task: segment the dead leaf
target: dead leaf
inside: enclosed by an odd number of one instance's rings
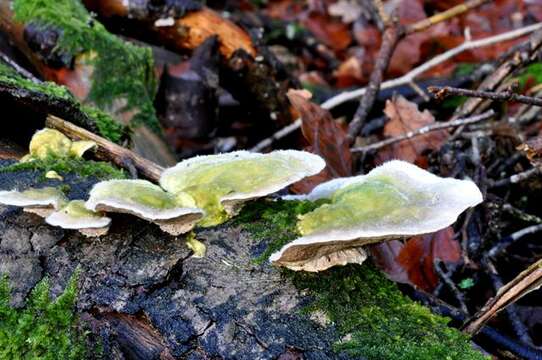
[[[385,107],[384,112],[390,120],[386,123],[383,133],[384,137],[395,137],[431,124],[435,122],[433,115],[427,110],[420,112],[417,105],[407,100],[404,97],[400,96],[387,101]],[[377,164],[392,159],[399,159],[415,163],[423,167],[424,160],[422,156],[426,150],[437,150],[446,140],[449,133],[445,130],[440,130],[419,136],[412,140],[405,140],[391,145],[380,150],[377,155]]]
[[[410,283],[426,291],[432,291],[439,282],[439,278],[434,269],[434,260],[440,260],[447,263],[458,263],[461,259],[461,248],[459,242],[454,239],[454,233],[452,228],[448,227],[435,233],[422,236],[417,236],[409,239],[399,253],[396,260],[405,270],[408,275],[408,279]]]
[[[287,95],[294,108],[299,112],[302,118],[302,132],[309,145],[308,151],[312,152],[319,155],[326,160],[327,166],[321,173],[297,183],[292,187],[292,191],[299,193],[305,193],[310,191],[315,186],[324,181],[337,177],[352,176],[352,160],[348,142],[346,138],[347,132],[336,122],[328,111],[323,109],[318,105],[307,100],[306,93],[304,90],[290,90]]]
[[[352,41],[352,38],[349,27],[340,21],[319,13],[313,12],[304,17],[302,24],[319,40],[324,44],[335,50],[343,50],[347,48]]]

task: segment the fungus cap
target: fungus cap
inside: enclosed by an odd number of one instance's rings
[[[104,235],[108,231],[111,221],[111,219],[99,213],[88,210],[85,206],[85,202],[82,200],[73,200],[60,209],[50,214],[45,220],[48,224],[66,229],[75,229],[87,236],[97,236]]]
[[[85,152],[97,146],[96,143],[92,141],[71,141],[69,138],[59,131],[54,129],[45,128],[36,132],[32,137],[29,147],[29,156],[25,156],[23,160],[28,161],[34,159],[43,159],[50,155],[61,157],[66,157],[70,156],[75,157],[82,157]]]
[[[49,187],[45,187],[43,188],[32,188],[22,191],[15,190],[7,191],[0,191],[0,204],[22,207],[24,207],[26,211],[35,213],[41,216],[45,216],[53,210],[57,210],[67,203],[67,199],[60,189]]]
[[[302,236],[272,255],[270,260],[273,264],[296,269],[306,263],[332,254],[339,251],[378,242],[435,232],[452,224],[463,211],[483,201],[482,194],[476,185],[470,181],[439,177],[412,164],[406,162],[395,160],[376,168],[366,175],[332,180],[318,186],[309,194],[301,198],[312,200],[327,199],[329,202],[306,214],[301,216],[298,222],[298,229]]]
[[[264,154],[239,151],[215,155],[200,156],[185,160],[173,167],[165,170],[160,179],[160,185],[167,191],[172,193],[185,192],[193,196],[198,206],[205,209],[208,215],[202,225],[215,225],[221,223],[236,212],[244,202],[271,194],[306,177],[319,173],[325,166],[324,160],[318,156],[307,152],[291,150],[284,150]]]
[[[158,224],[164,231],[176,235],[190,230],[198,220],[203,217],[204,212],[195,206],[193,199],[188,195],[183,193],[176,195],[168,193],[156,185],[144,180],[111,180],[98,183],[93,187],[85,206],[90,210],[131,214]]]

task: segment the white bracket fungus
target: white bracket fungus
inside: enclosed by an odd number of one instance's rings
[[[291,150],[285,150],[263,154],[240,151],[216,155],[200,156],[182,161],[175,166],[164,171],[160,180],[160,185],[167,191],[171,193],[186,193],[193,197],[197,206],[206,211],[206,216],[198,225],[209,226],[220,224],[237,213],[245,202],[277,192],[285,187],[306,177],[319,173],[325,166],[324,160],[318,156],[307,152]]]
[[[144,180],[111,180],[98,183],[92,188],[89,198],[85,205],[88,210],[131,214],[159,225],[161,229],[173,235],[177,235],[190,231],[194,226],[204,215],[203,211],[195,206],[195,202],[189,195],[182,193],[176,195],[166,192],[158,186]]]
[[[397,160],[388,162],[365,175],[335,179],[317,186],[312,192],[302,198],[312,200],[327,199],[327,203],[300,217],[298,223],[298,229],[302,236],[272,255],[270,260],[274,265],[287,267],[294,270],[317,271],[324,270],[335,265],[343,265],[350,262],[360,263],[366,255],[358,250],[362,245],[435,232],[452,224],[463,211],[478,204],[483,201],[482,194],[476,185],[470,181],[439,177],[409,163]]]
[[[45,220],[48,224],[66,229],[74,229],[78,230],[83,234],[90,237],[105,235],[110,227],[111,219],[100,214],[86,209],[84,200],[73,200],[60,209],[50,214]]]
[[[58,189],[51,187],[45,187],[43,188],[32,188],[22,191],[13,190],[9,191],[0,191],[0,204],[23,207],[24,211],[34,213],[40,216],[45,217],[54,211],[59,209],[65,205],[68,201],[62,192]]]

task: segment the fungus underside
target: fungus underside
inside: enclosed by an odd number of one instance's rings
[[[7,277],[0,274],[0,359],[17,359],[21,358],[30,359],[84,359],[87,352],[86,334],[78,328],[78,319],[74,308],[77,295],[77,286],[78,272],[74,272],[63,293],[53,300],[50,295],[50,284],[47,278],[38,283],[28,298],[26,307],[18,309],[10,306],[10,289]]]
[[[136,111],[132,125],[144,124],[150,128],[159,131],[160,127],[153,106],[153,101],[156,90],[156,81],[153,71],[153,60],[151,48],[133,45],[108,32],[103,25],[94,19],[79,0],[13,0],[13,7],[16,20],[26,24],[34,23],[45,27],[49,26],[60,30],[61,34],[56,51],[77,56],[83,54],[89,55],[85,61],[94,67],[92,86],[87,101],[104,110],[110,109],[114,101],[121,100],[127,101],[123,111]]]
[[[66,101],[72,104],[89,118],[95,125],[100,135],[114,142],[119,142],[126,137],[126,128],[112,119],[110,115],[95,107],[88,105],[81,105],[78,101],[70,92],[66,87],[58,85],[52,82],[48,82],[36,83],[28,79],[24,78],[7,65],[0,61],[0,84],[4,84],[38,94],[43,94],[53,99],[58,99]]]
[[[408,360],[413,359],[487,359],[483,355],[472,347],[469,338],[456,329],[447,326],[448,319],[431,313],[429,309],[411,300],[402,294],[394,283],[389,280],[370,263],[362,266],[354,265],[334,268],[322,273],[310,273],[282,270],[284,275],[291,280],[301,290],[307,290],[312,300],[302,311],[308,314],[315,311],[324,312],[335,325],[338,332],[338,339],[335,345],[336,352],[345,351],[354,357],[361,356],[369,360],[376,359]],[[264,241],[266,247],[255,261],[259,262],[266,261],[269,255],[286,244],[299,236],[296,226],[298,216],[313,210],[319,205],[306,201],[272,201],[261,200],[246,206],[232,222],[250,233],[256,241]]]

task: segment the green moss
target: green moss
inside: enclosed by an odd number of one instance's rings
[[[37,92],[65,100],[72,100],[73,96],[66,87],[57,85],[51,82],[36,83],[19,75],[16,71],[7,65],[0,61],[0,82],[9,85],[19,88],[22,88],[31,91]]]
[[[106,111],[111,111],[115,103],[125,101],[126,105],[120,111],[133,111],[137,114],[133,118],[133,125],[143,123],[157,131],[160,127],[154,111],[152,102],[156,91],[156,81],[153,70],[153,60],[150,48],[136,46],[126,42],[108,32],[103,25],[95,20],[87,11],[79,0],[14,0],[13,5],[16,20],[26,24],[32,23],[44,26],[51,26],[61,30],[61,35],[55,51],[73,55],[93,66],[93,80],[89,95],[85,102],[94,104],[99,108]]]
[[[532,64],[531,64],[526,67],[521,71],[517,77],[521,88],[524,88],[528,81],[531,80],[533,81],[535,85],[542,83],[542,63],[537,62]]]
[[[344,340],[336,342],[336,350],[349,352],[354,357],[361,356],[368,359],[428,360],[435,359],[487,359],[473,348],[468,337],[455,329],[448,327],[448,319],[433,314],[426,308],[402,295],[394,283],[386,279],[382,273],[369,264],[336,268],[320,273],[291,273],[293,280],[299,289],[306,289],[315,299],[304,312],[323,311],[336,326]]]
[[[12,172],[16,172],[28,170],[41,171],[44,175],[49,171],[55,171],[61,175],[73,173],[83,177],[95,177],[102,180],[113,179],[121,179],[126,177],[123,171],[117,169],[110,164],[105,162],[100,162],[70,157],[68,158],[59,158],[48,156],[47,158],[25,162],[15,164],[0,168],[0,173]]]
[[[111,116],[100,110],[95,107],[87,105],[82,105],[81,110],[91,118],[95,123],[100,135],[106,138],[115,143],[119,143],[128,136],[129,128],[122,125],[115,121]]]
[[[72,103],[75,108],[79,110],[95,123],[100,135],[114,142],[119,143],[127,134],[127,128],[116,122],[110,116],[101,110],[89,105],[81,105],[70,92],[66,87],[49,82],[36,83],[28,79],[24,78],[17,73],[10,67],[0,61],[0,83],[33,92],[45,95],[53,99],[60,99]]]
[[[0,359],[84,359],[86,354],[85,335],[77,327],[77,318],[74,312],[74,307],[77,294],[77,283],[78,273],[76,272],[70,280],[63,293],[53,301],[50,296],[50,285],[47,279],[42,280],[34,289],[29,297],[26,307],[21,309],[16,309],[10,306],[10,292],[7,277],[0,278]]]
[[[457,330],[447,326],[448,319],[433,314],[426,308],[404,296],[396,286],[370,264],[339,267],[320,273],[308,273],[284,271],[285,276],[289,277],[300,290],[306,290],[313,301],[302,311],[308,313],[317,311],[325,314],[337,328],[339,334],[335,348],[337,352],[345,351],[351,354],[354,358],[406,360],[443,359],[486,359],[483,355],[471,347],[470,339]],[[271,241],[266,250],[256,261],[260,262],[267,260],[270,254],[298,236],[296,229],[297,217],[315,209],[319,205],[310,202],[260,201],[248,205],[233,222],[251,233],[255,239]]]
[[[266,249],[255,261],[261,263],[267,260],[270,255],[281,248],[282,246],[298,237],[299,235],[296,229],[296,224],[299,216],[315,209],[323,203],[321,202],[299,201],[287,201],[279,200],[275,201],[265,200],[260,200],[246,205],[238,216],[234,218],[233,224],[241,226],[252,234],[256,240],[265,240],[270,241]]]

